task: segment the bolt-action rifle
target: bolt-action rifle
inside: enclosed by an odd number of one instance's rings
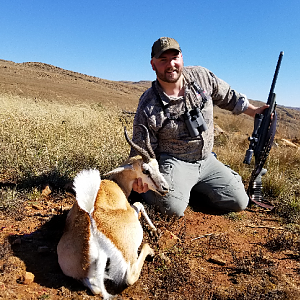
[[[274,91],[283,55],[283,50],[279,56],[271,87],[268,98],[267,103],[270,106],[264,110],[263,114],[256,114],[254,122],[254,129],[251,137],[249,137],[250,144],[245,156],[244,163],[250,164],[253,154],[255,158],[255,166],[250,178],[249,184],[247,192],[249,197],[252,202],[260,206],[271,209],[274,207],[261,196],[262,185],[261,177],[268,171],[263,168],[265,162],[271,149],[275,135],[277,120],[277,115],[275,110],[276,106],[275,98],[276,98]]]

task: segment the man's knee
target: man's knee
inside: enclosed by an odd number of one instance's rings
[[[236,190],[231,197],[232,197],[227,203],[227,209],[228,211],[237,212],[245,210],[247,207],[249,202],[249,198],[244,188],[242,188],[237,190]]]
[[[245,192],[245,195],[243,197],[239,197],[239,198],[235,200],[234,205],[232,205],[231,211],[236,212],[242,211],[246,209],[248,205],[249,201],[249,198]]]
[[[170,196],[166,198],[164,197],[162,197],[159,202],[156,202],[155,204],[157,208],[162,214],[170,216],[175,216],[180,217],[184,216],[184,212],[188,204],[180,199],[179,199],[175,197],[170,197]]]
[[[144,200],[147,204],[155,206],[160,213],[170,216],[175,216],[173,215],[180,217],[184,216],[184,212],[188,204],[186,201],[184,201],[180,198],[170,194],[167,194],[167,196],[159,196],[153,192],[151,191],[146,192],[148,193],[143,194],[143,198]]]
[[[225,192],[225,193],[230,204],[228,208],[230,211],[237,212],[245,210],[247,207],[249,202],[249,198],[246,192],[241,176],[237,173],[235,171],[231,170],[233,176],[231,181]]]
[[[184,212],[186,208],[186,205],[182,206],[183,205],[175,205],[163,204],[160,208],[160,212],[169,216],[175,216],[180,217],[184,216]]]

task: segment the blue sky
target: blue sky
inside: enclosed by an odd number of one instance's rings
[[[46,63],[70,70],[110,80],[125,80],[134,81],[155,79],[155,75],[150,66],[150,53],[153,42],[161,36],[169,36],[175,38],[180,44],[183,51],[185,65],[202,65],[230,84],[234,89],[245,94],[252,99],[266,101],[268,96],[277,61],[280,51],[285,51],[275,90],[277,103],[282,105],[300,107],[300,16],[300,0],[238,0],[156,1],[134,0],[130,1],[120,0],[87,0],[83,1],[73,0],[2,0],[0,20],[0,59],[22,62],[32,61]]]

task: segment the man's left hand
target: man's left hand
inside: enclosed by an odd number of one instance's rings
[[[270,106],[267,104],[262,105],[264,106],[258,107],[257,107],[251,104],[249,104],[248,108],[243,112],[246,114],[254,118],[256,114],[263,114],[264,110]]]

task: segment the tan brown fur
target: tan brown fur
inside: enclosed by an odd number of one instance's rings
[[[122,253],[126,261],[130,261],[133,264],[136,259],[136,253],[129,253],[128,249],[128,245],[131,245],[135,239],[134,232],[139,229],[140,225],[136,217],[134,209],[130,206],[124,193],[115,182],[108,180],[102,180],[98,194],[95,202],[93,216],[98,228]],[[137,224],[134,229],[133,224]],[[127,229],[130,228],[130,231]]]
[[[71,259],[80,263],[76,268],[76,278],[82,278],[87,276],[87,272],[89,267],[89,248],[88,241],[90,237],[90,219],[87,212],[83,210],[78,206],[77,202],[75,202],[67,217],[63,236],[61,240],[61,245],[68,249],[77,249],[73,253],[69,251],[68,253],[68,257],[61,259]],[[78,240],[78,236],[82,237]],[[71,243],[72,247],[68,247]]]
[[[128,170],[123,172],[115,173],[117,174],[112,175],[111,179],[116,182],[117,182],[121,189],[124,191],[126,198],[128,198],[131,192],[132,186],[133,181],[137,178],[137,174],[136,174],[141,168],[142,161],[142,157],[140,155],[136,155],[138,156],[131,157],[126,160],[120,167],[127,165],[132,165],[132,167],[136,172],[131,172],[133,171],[132,170]]]
[[[139,155],[135,155],[137,156],[129,157],[122,165],[130,164],[132,165],[137,161],[139,160],[142,161],[142,157]]]

